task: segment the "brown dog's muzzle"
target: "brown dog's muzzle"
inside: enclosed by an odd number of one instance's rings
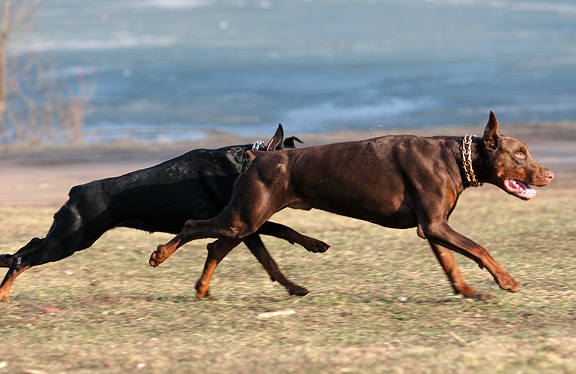
[[[544,180],[545,178],[545,183],[546,185],[550,183],[553,179],[555,175],[554,174],[551,170],[547,169],[546,169],[543,174]]]
[[[544,167],[541,168],[539,173],[533,175],[532,179],[531,184],[538,187],[543,187],[548,185],[553,179],[555,175],[552,171]]]
[[[523,200],[528,200],[536,196],[536,191],[530,186],[541,187],[547,186],[551,182],[554,177],[554,173],[550,170],[544,167],[542,167],[523,180],[511,177],[504,178],[503,182],[504,188],[507,192]]]

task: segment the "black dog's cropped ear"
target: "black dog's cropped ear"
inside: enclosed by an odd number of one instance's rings
[[[279,124],[275,134],[274,135],[270,140],[267,145],[266,148],[267,151],[273,151],[282,148],[284,135],[282,124]]]
[[[302,142],[298,137],[294,136],[290,137],[285,139],[283,144],[283,148],[296,148],[296,146],[295,142],[297,142],[303,144],[303,140]]]
[[[496,150],[499,144],[500,136],[498,129],[498,122],[496,117],[493,111],[491,110],[488,122],[486,126],[485,131],[483,137],[484,150],[488,152],[492,152]]]

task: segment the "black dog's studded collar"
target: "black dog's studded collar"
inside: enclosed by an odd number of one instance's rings
[[[264,144],[264,142],[259,140],[255,142],[254,143],[252,147],[252,150],[254,150],[258,151]]]
[[[461,148],[462,160],[464,170],[468,183],[473,187],[477,187],[482,186],[482,183],[477,180],[473,169],[471,157],[471,148],[472,140],[476,135],[470,135],[466,134],[463,139]]]

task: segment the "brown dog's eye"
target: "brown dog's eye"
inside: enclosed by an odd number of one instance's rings
[[[519,151],[515,153],[515,157],[521,160],[527,159],[526,158],[526,154],[523,152]]]

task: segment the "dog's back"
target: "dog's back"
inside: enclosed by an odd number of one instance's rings
[[[153,232],[177,233],[181,229],[183,222],[190,218],[201,219],[212,217],[220,212],[227,203],[235,180],[245,166],[246,151],[250,149],[250,145],[226,147],[214,150],[198,149],[151,167],[139,170],[120,176],[93,181],[83,185],[73,187],[69,194],[69,201],[62,207],[62,211],[72,210],[82,212],[87,223],[95,219],[104,220],[108,229],[115,227],[128,227]]]
[[[358,141],[341,143],[269,153],[248,151],[249,155],[253,160],[247,174],[242,179],[251,179],[250,172],[258,173],[258,180],[269,184],[273,189],[283,188],[282,192],[277,190],[273,194],[277,196],[287,196],[288,207],[309,209],[315,208],[396,228],[415,227],[417,222],[415,213],[418,202],[411,197],[413,191],[418,190],[425,194],[431,187],[440,188],[446,184],[443,180],[452,180],[452,175],[459,175],[458,165],[450,154],[458,149],[458,137],[431,138],[408,135],[394,135]],[[277,178],[288,179],[290,183],[276,183]],[[458,193],[465,187],[460,183],[456,188]]]

